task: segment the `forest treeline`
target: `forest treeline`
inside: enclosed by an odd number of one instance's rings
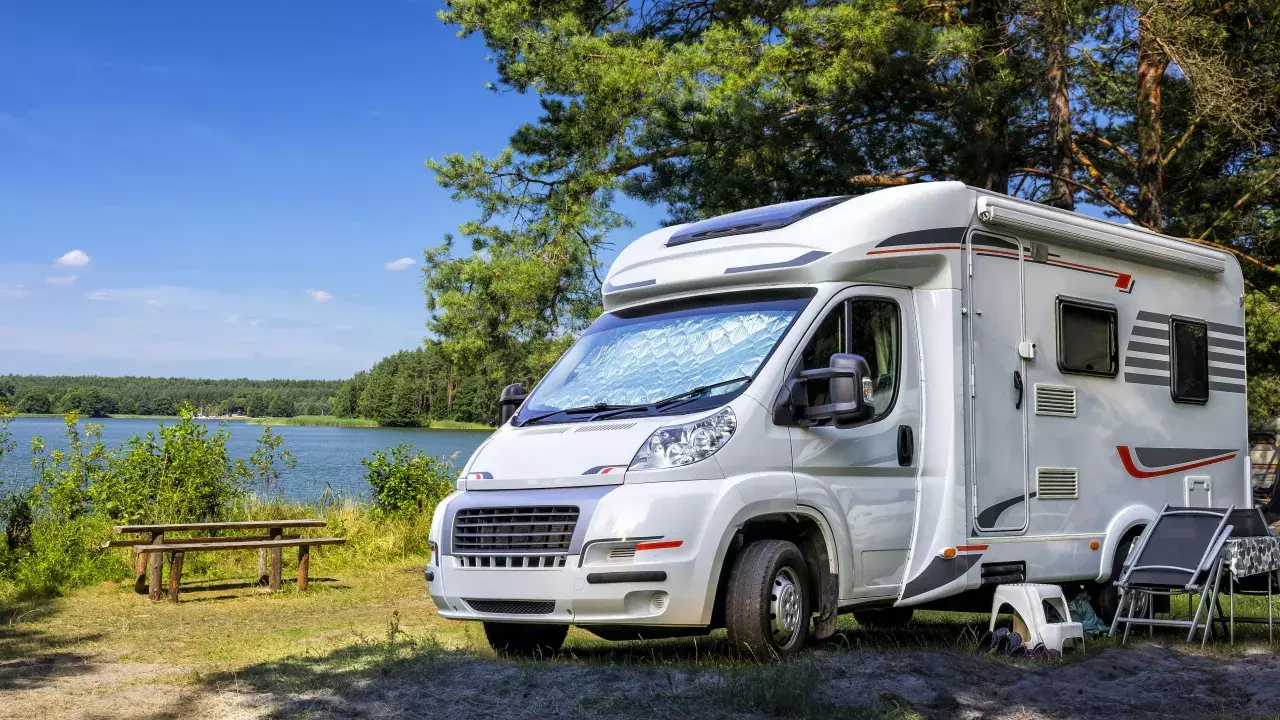
[[[74,376],[36,376],[0,375],[0,396],[19,413],[66,413],[74,410],[88,417],[104,417],[117,414],[176,415],[185,402],[209,415],[243,414],[250,416],[290,417],[298,415],[329,415],[331,400],[343,382],[332,380],[273,380]]]
[[[77,412],[84,416],[98,418],[122,414],[173,416],[187,403],[211,416],[244,415],[250,417],[332,416],[369,419],[390,427],[427,426],[430,422],[444,420],[491,425],[496,422],[498,393],[504,383],[487,375],[458,373],[444,358],[437,344],[429,343],[421,348],[394,353],[348,380],[228,380],[169,378],[74,376],[0,376],[0,401],[6,401],[16,412],[35,414]]]

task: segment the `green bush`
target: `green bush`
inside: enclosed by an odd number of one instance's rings
[[[415,451],[414,445],[402,443],[387,451],[375,451],[372,456],[361,460],[367,471],[366,478],[373,489],[375,503],[380,510],[391,515],[402,515],[431,509],[454,489],[455,469],[452,460],[428,456],[423,451]]]

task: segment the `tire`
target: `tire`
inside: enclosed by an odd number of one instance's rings
[[[1110,626],[1119,607],[1119,591],[1115,584],[1121,576],[1124,564],[1141,534],[1139,532],[1123,538],[1117,547],[1114,555],[1111,575],[1108,581],[1098,589],[1093,599],[1096,614],[1102,622]]]
[[[738,650],[760,658],[793,654],[803,648],[808,636],[811,612],[810,591],[806,583],[807,567],[800,550],[791,542],[780,540],[760,540],[748,545],[736,559],[730,575],[726,600],[725,621],[730,643]]]
[[[906,607],[904,608],[888,608],[859,611],[853,613],[858,623],[868,628],[876,629],[881,628],[896,628],[904,626],[910,622],[914,613],[914,608]]]
[[[537,658],[549,657],[558,652],[567,635],[569,625],[559,624],[535,624],[492,622],[484,622],[484,631],[489,644],[498,653],[522,657]]]

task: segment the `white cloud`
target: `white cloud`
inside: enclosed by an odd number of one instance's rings
[[[259,327],[263,322],[265,318],[251,318],[248,322],[249,325],[253,327]]]
[[[409,257],[402,257],[395,260],[385,263],[384,266],[387,270],[396,271],[402,271],[415,264],[415,260]]]
[[[110,298],[110,294],[104,290],[92,291],[87,295],[88,299],[96,301],[108,300]]]
[[[328,302],[333,299],[333,295],[325,290],[308,289],[307,293],[314,301],[322,303]]]
[[[70,251],[58,258],[53,263],[55,267],[83,267],[89,264],[90,258],[86,253],[78,249]]]
[[[146,305],[154,307],[160,307],[164,304],[162,301],[155,299],[147,299],[145,302]]]
[[[50,276],[46,277],[46,283],[53,285],[65,286],[75,283],[77,279],[77,275],[66,275],[64,276]]]
[[[0,282],[0,299],[20,299],[28,297],[29,293],[24,285],[16,283]]]

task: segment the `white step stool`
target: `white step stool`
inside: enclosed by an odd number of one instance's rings
[[[1074,649],[1084,650],[1084,635],[1082,623],[1071,622],[1066,598],[1058,585],[1021,583],[996,586],[989,630],[995,630],[998,614],[1003,606],[1009,605],[1027,626],[1029,636],[1023,639],[1029,649],[1041,642],[1048,648],[1063,652],[1065,641],[1072,640]],[[1048,623],[1044,606],[1047,601],[1066,622]]]

